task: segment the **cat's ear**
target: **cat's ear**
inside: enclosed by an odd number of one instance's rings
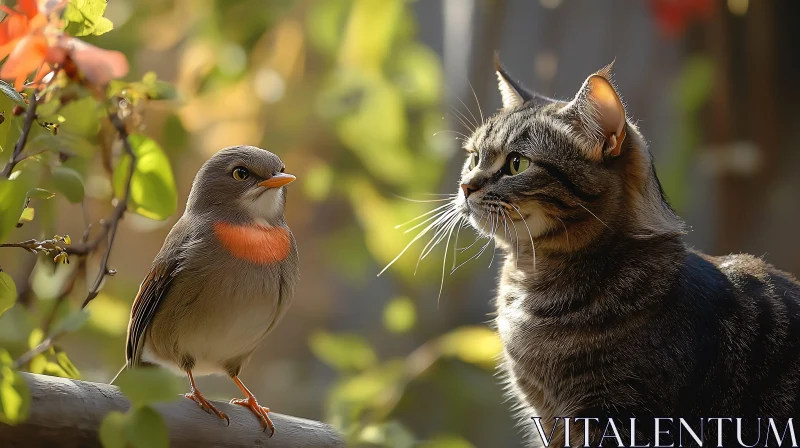
[[[502,98],[503,109],[509,109],[518,106],[528,101],[533,99],[535,95],[520,84],[511,78],[500,62],[498,53],[495,53],[494,61],[496,74],[498,79],[498,85]]]
[[[589,143],[588,156],[594,160],[600,160],[605,155],[614,157],[620,155],[623,142],[626,136],[626,113],[621,99],[611,81],[611,73],[612,63],[588,77],[573,100],[562,109],[560,113],[570,115],[579,127]]]

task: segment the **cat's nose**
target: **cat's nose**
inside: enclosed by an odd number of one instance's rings
[[[478,188],[477,187],[467,183],[463,184],[461,184],[461,187],[464,193],[466,199],[467,198],[468,198],[470,194],[478,190]]]

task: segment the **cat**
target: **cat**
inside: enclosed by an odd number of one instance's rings
[[[571,101],[559,101],[537,95],[513,80],[496,59],[496,70],[503,108],[474,130],[463,146],[467,154],[453,208],[480,233],[494,240],[505,254],[496,299],[496,327],[503,344],[501,367],[531,446],[542,442],[533,417],[540,418],[545,435],[556,446],[564,446],[564,428],[555,417],[612,418],[622,422],[636,417],[636,444],[653,443],[654,417],[697,419],[713,417],[775,418],[783,423],[800,413],[800,285],[794,277],[751,255],[709,256],[689,248],[682,240],[686,227],[665,199],[646,141],[630,117],[611,79],[611,65],[589,76]],[[584,446],[584,426],[577,425],[569,432],[570,446]],[[717,446],[716,423],[703,428],[706,445]],[[589,433],[592,447],[600,444],[604,428],[596,426]],[[726,447],[737,443],[735,429],[720,435]],[[755,426],[749,424],[742,439],[750,445],[756,436]],[[763,432],[758,429],[759,446],[766,444]],[[605,439],[605,446],[618,446],[613,439]]]

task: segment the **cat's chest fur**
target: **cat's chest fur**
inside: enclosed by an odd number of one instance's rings
[[[641,333],[648,311],[623,305],[615,300],[609,300],[605,285],[593,285],[575,280],[543,286],[533,278],[533,274],[516,268],[512,262],[505,262],[496,299],[497,310],[496,327],[503,343],[504,354],[501,369],[507,377],[509,390],[528,414],[524,417],[540,416],[545,420],[558,416],[575,415],[598,406],[611,378],[624,378],[641,366],[634,362],[620,362],[626,356],[623,348],[631,345],[631,339]]]
[[[496,327],[503,343],[504,354],[501,368],[507,376],[509,386],[517,399],[523,399],[521,405],[534,408],[544,417],[567,411],[568,403],[572,402],[557,385],[570,366],[568,359],[572,352],[573,338],[567,337],[554,330],[552,322],[533,311],[536,303],[543,303],[553,300],[558,293],[554,291],[534,291],[529,288],[528,279],[524,273],[505,267],[501,279],[496,300],[497,308]]]

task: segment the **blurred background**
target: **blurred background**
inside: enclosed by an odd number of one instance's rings
[[[493,368],[500,343],[489,329],[498,260],[491,264],[491,250],[449,276],[453,255],[438,249],[415,266],[427,238],[417,243],[379,278],[377,274],[415,235],[394,227],[441,204],[401,199],[429,200],[454,191],[463,159],[459,138],[500,105],[492,62],[495,49],[514,77],[543,95],[570,99],[587,76],[615,59],[615,80],[631,114],[648,140],[666,193],[692,229],[685,240],[712,255],[743,251],[761,256],[781,269],[800,275],[800,239],[797,235],[800,182],[800,88],[800,36],[793,28],[800,10],[798,1],[699,0],[601,1],[555,0],[110,0],[105,13],[116,29],[89,42],[127,54],[136,80],[150,70],[177,87],[179,100],[147,103],[140,131],[161,143],[173,166],[180,212],[163,222],[128,214],[121,224],[109,265],[118,272],[89,306],[89,323],[60,341],[85,380],[108,382],[124,362],[124,339],[130,304],[166,234],[180,215],[195,172],[212,153],[228,145],[253,144],[275,151],[299,180],[289,187],[287,218],[299,244],[302,280],[292,309],[259,350],[241,377],[265,405],[277,412],[330,422],[345,432],[352,446],[518,447],[522,440]],[[63,284],[77,264],[59,265],[16,249],[1,250],[0,265],[17,281],[19,304],[0,318],[0,344],[19,354],[27,347],[29,333],[56,309],[56,319],[78,308],[87,288],[82,275],[75,284]],[[110,181],[98,162],[86,179],[86,215],[91,222],[109,214]],[[55,232],[79,236],[85,227],[80,207],[59,198]],[[199,388],[210,398],[229,399],[239,393],[232,381],[215,377],[199,379]],[[12,239],[40,238],[42,230],[33,225],[18,229]],[[468,246],[475,236],[464,228],[458,246]],[[100,260],[90,259],[87,272],[93,275]]]

